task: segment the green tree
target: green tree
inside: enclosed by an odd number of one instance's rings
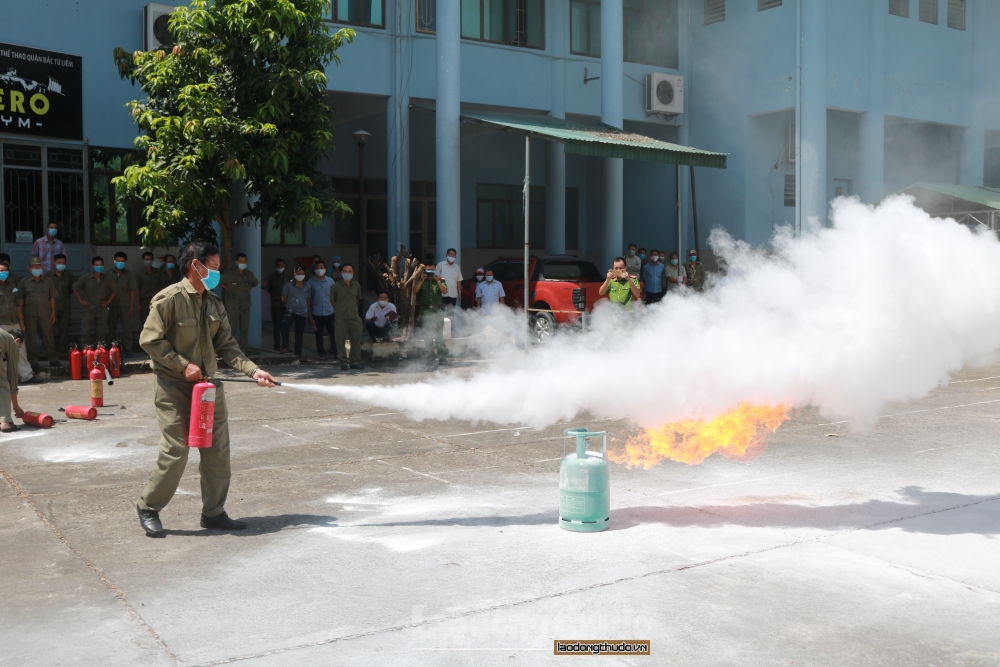
[[[355,38],[353,29],[330,30],[320,15],[330,0],[194,0],[189,7],[178,7],[168,24],[177,41],[172,50],[128,53],[118,47],[113,54],[121,77],[141,86],[146,98],[129,102],[131,113],[141,132],[135,143],[139,159],[114,180],[118,197],[143,201],[147,224],[137,231],[141,242],[146,246],[166,245],[215,219],[221,230],[224,267],[232,264],[232,232],[237,224],[272,218],[277,226],[291,231],[303,222],[315,225],[346,206],[338,200],[331,180],[317,166],[332,148],[335,112],[328,100],[325,66],[340,61],[337,51]],[[246,209],[231,211],[234,195],[240,188],[248,195]]]

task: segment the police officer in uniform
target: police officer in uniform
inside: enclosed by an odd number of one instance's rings
[[[52,326],[55,322],[55,307],[56,291],[53,282],[43,277],[43,268],[40,258],[32,256],[29,266],[31,275],[22,280],[18,303],[18,319],[23,323],[28,357],[33,372],[38,372],[38,348],[37,339],[39,332],[42,336],[47,357],[51,367],[60,366],[55,346]]]
[[[221,277],[225,300],[225,308],[229,321],[230,327],[234,333],[239,325],[239,334],[238,343],[241,350],[247,350],[251,300],[251,289],[259,284],[257,277],[247,267],[247,256],[241,253],[236,256],[236,268],[228,270]]]
[[[57,353],[62,356],[66,356],[68,351],[68,343],[72,289],[76,278],[66,267],[66,255],[57,253],[54,258],[54,268],[44,276],[53,283],[56,291],[55,305],[56,313],[56,321],[54,331],[54,335]]]
[[[274,387],[274,378],[243,355],[232,335],[223,303],[211,290],[219,283],[219,250],[209,242],[197,241],[185,247],[180,256],[180,268],[186,278],[156,294],[151,304],[150,313],[140,337],[140,346],[149,354],[154,374],[154,399],[161,436],[158,460],[136,506],[141,525],[149,537],[161,537],[165,535],[158,515],[174,495],[185,468],[189,452],[187,440],[193,384],[215,375],[217,354],[227,364],[256,380],[260,387]],[[202,502],[201,527],[223,530],[246,529],[246,523],[230,519],[224,509],[231,477],[227,406],[223,384],[217,383],[212,443],[210,448],[199,449]]]
[[[138,287],[134,275],[126,268],[127,256],[124,252],[117,252],[114,257],[114,267],[112,271],[106,274],[106,278],[115,283],[117,294],[109,309],[108,326],[106,345],[110,348],[113,340],[117,334],[119,321],[121,323],[122,335],[121,342],[124,355],[129,358],[133,356],[134,343],[132,325],[132,318],[138,307]]]
[[[144,324],[149,312],[149,306],[153,297],[160,289],[161,274],[159,270],[153,268],[154,256],[152,252],[147,251],[142,254],[143,267],[136,279],[137,285],[139,292],[140,316],[140,323]]]
[[[12,415],[22,419],[24,412],[18,404],[17,396],[18,392],[18,374],[17,370],[20,351],[23,345],[23,333],[17,329],[12,334],[0,329],[0,432],[9,432],[19,430],[13,422]]]
[[[342,370],[348,370],[352,364],[355,368],[363,368],[361,357],[361,344],[363,328],[363,323],[358,306],[362,298],[361,288],[358,282],[353,282],[354,274],[354,267],[350,264],[344,264],[341,278],[330,290],[330,300],[335,309],[334,327],[338,356]],[[351,341],[350,366],[345,345],[347,340]]]
[[[266,288],[269,294],[270,300],[271,319],[273,331],[273,346],[275,351],[279,351],[281,347],[281,325],[285,312],[285,307],[282,300],[284,285],[292,279],[290,275],[285,272],[285,264],[283,259],[279,258],[274,261],[275,270],[266,277]]]
[[[114,300],[117,293],[117,289],[114,282],[104,275],[104,265],[103,258],[95,255],[92,259],[92,273],[80,277],[73,285],[73,290],[84,311],[82,315],[82,343],[90,345],[95,345],[103,340],[107,332],[108,316],[108,309]]]
[[[8,332],[19,331],[23,332],[23,328],[19,320],[17,303],[20,296],[19,281],[9,270],[9,259],[3,259],[0,255],[0,328]],[[18,374],[20,383],[24,384],[33,381],[33,372],[27,358],[25,347],[22,345],[19,350],[18,361]]]

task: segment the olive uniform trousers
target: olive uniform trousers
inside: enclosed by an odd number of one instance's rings
[[[22,344],[19,349],[18,370],[18,379],[22,382],[33,377],[34,373],[28,360],[27,355],[27,346]],[[21,329],[20,324],[12,324],[8,325],[0,325],[0,327],[9,332]]]
[[[54,335],[57,352],[61,355],[66,355],[68,351],[70,316],[70,309],[56,309],[56,323],[54,329]]]
[[[0,372],[0,422],[5,422],[13,424],[13,413],[11,395],[11,389],[9,381],[5,372]]]
[[[106,344],[109,348],[117,333],[119,322],[121,325],[122,333],[121,342],[123,351],[127,353],[131,353],[134,347],[132,321],[128,314],[129,306],[119,304],[116,298],[110,305],[108,310],[107,325]]]
[[[237,301],[226,301],[225,308],[231,329],[235,338],[237,338],[238,344],[241,350],[246,351],[248,344],[248,339],[250,316],[250,306],[241,306]],[[239,327],[239,333],[238,337],[234,334]]]
[[[346,316],[341,316],[334,319],[334,331],[336,340],[338,359],[341,364],[348,364],[348,358],[345,343],[349,339],[351,344],[350,361],[361,364],[361,347],[363,328],[363,321],[358,317],[351,318]],[[346,308],[353,308],[352,305]]]
[[[53,365],[57,362],[58,357],[53,336],[53,330],[49,316],[25,315],[25,342],[29,363],[33,365],[38,363],[39,354],[37,336],[41,333],[48,361]]]
[[[154,377],[154,404],[161,435],[159,455],[154,469],[138,503],[140,509],[160,512],[174,495],[185,469],[189,453],[187,441],[193,383],[175,380],[156,373]],[[223,384],[217,381],[212,447],[198,449],[201,458],[199,467],[204,517],[213,517],[223,513],[231,478],[228,414]]]
[[[109,309],[101,306],[100,304],[93,304],[89,307],[84,309],[82,315],[82,342],[85,344],[94,345],[104,340],[107,332]],[[114,303],[111,307],[116,307]]]
[[[419,308],[418,313],[418,326],[422,331],[426,341],[425,346],[428,353],[438,360],[445,360],[447,356],[447,347],[444,340],[444,312],[439,309]]]

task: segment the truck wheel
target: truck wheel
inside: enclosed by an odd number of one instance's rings
[[[547,340],[553,336],[556,329],[556,321],[552,313],[540,312],[534,314],[531,323],[531,330],[536,339],[540,342]]]

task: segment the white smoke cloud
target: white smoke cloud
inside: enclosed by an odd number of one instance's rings
[[[965,365],[989,362],[1000,347],[1000,244],[992,233],[976,233],[950,220],[933,219],[905,197],[893,197],[875,209],[843,197],[832,203],[832,226],[797,238],[779,233],[769,252],[752,249],[717,229],[710,242],[730,268],[730,276],[706,293],[669,294],[661,303],[629,314],[608,303],[596,311],[592,329],[582,334],[562,335],[526,353],[506,344],[484,368],[467,378],[441,376],[415,385],[321,388],[324,393],[402,411],[414,419],[458,419],[542,427],[587,413],[595,417],[624,418],[645,428],[685,418],[712,418],[744,402],[816,406],[826,418],[848,420],[852,429],[870,428],[887,402],[914,400],[925,395]]]

